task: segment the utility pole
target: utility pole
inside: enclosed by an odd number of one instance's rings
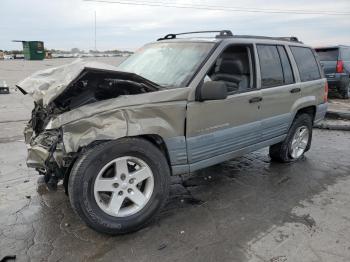
[[[95,51],[97,51],[97,47],[96,32],[96,11],[95,9],[94,16],[94,34],[95,40],[94,38],[95,42]]]

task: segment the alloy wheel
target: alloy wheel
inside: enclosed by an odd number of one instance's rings
[[[132,215],[143,209],[151,198],[154,188],[154,179],[152,171],[148,164],[144,161],[136,157],[127,156],[117,158],[106,164],[100,171],[95,180],[93,188],[96,202],[103,212],[115,217],[124,217]]]
[[[290,154],[292,158],[296,159],[300,157],[305,151],[307,147],[309,140],[309,131],[307,127],[306,126],[302,126],[298,128],[297,128],[293,137],[290,150]]]

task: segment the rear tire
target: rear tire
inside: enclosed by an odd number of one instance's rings
[[[339,92],[342,98],[345,99],[349,99],[350,97],[350,81],[346,86],[340,89]]]
[[[128,233],[138,230],[147,225],[162,207],[167,199],[169,191],[170,170],[166,159],[162,152],[150,142],[139,138],[124,138],[119,140],[107,142],[96,146],[90,149],[86,152],[77,160],[72,169],[69,179],[68,188],[70,201],[73,209],[88,226],[99,232],[114,235]]]
[[[303,113],[296,116],[294,120],[284,141],[274,145],[270,146],[269,150],[269,154],[272,160],[285,163],[290,162],[296,161],[303,157],[304,153],[308,151],[311,147],[312,133],[313,119],[311,115]]]

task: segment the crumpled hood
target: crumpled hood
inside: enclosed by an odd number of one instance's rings
[[[75,79],[82,73],[84,69],[91,68],[114,71],[118,71],[117,67],[110,65],[102,63],[96,62],[88,62],[81,59],[77,59],[72,63],[49,69],[41,70],[28,77],[16,85],[22,93],[31,95],[36,102],[42,101],[44,107],[47,105],[63,92],[71,82]]]

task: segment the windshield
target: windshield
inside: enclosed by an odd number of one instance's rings
[[[140,49],[133,55],[121,64],[118,68],[124,71],[135,73],[159,85],[163,86],[180,87],[186,85],[187,83],[207,56],[214,45],[214,43],[197,43],[190,42],[186,43],[156,43],[147,45]]]
[[[339,53],[337,48],[333,48],[331,49],[316,49],[317,54],[318,54],[320,62],[321,61],[337,61],[338,59],[338,53]]]

